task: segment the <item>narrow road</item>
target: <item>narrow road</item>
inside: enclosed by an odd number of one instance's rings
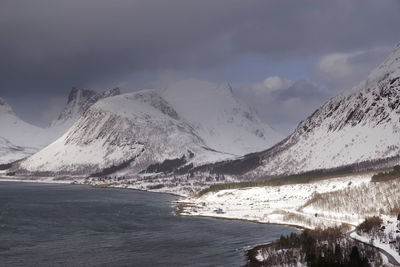
[[[367,242],[361,241],[355,238],[351,237],[351,233],[355,232],[355,229],[351,231],[346,233],[347,236],[352,239],[360,243],[362,243],[371,247],[377,248],[380,252],[386,256],[390,264],[394,265],[395,266],[400,266],[400,263],[389,253],[383,249],[378,247],[376,247]]]

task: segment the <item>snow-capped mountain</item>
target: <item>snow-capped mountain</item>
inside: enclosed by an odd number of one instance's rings
[[[87,110],[95,103],[99,100],[105,98],[121,94],[119,88],[116,88],[104,91],[100,93],[92,90],[72,88],[69,94],[67,103],[65,107],[60,114],[57,119],[52,122],[49,127],[50,132],[54,133],[55,137],[58,138],[70,128],[83,114]]]
[[[260,160],[260,165],[246,174],[253,177],[298,173],[318,169],[326,169],[368,161],[399,157],[400,153],[400,44],[387,58],[383,63],[369,74],[366,79],[350,90],[346,91],[331,99],[304,121],[300,123],[295,131],[287,139],[268,150],[257,155]]]
[[[33,151],[38,149],[46,145],[46,143],[43,137],[43,129],[42,129],[31,124],[25,122],[18,117],[13,110],[4,100],[0,98],[0,124],[1,152],[4,157],[7,152],[5,148],[19,147],[30,148],[26,151]]]
[[[18,146],[16,146],[6,139],[2,137],[0,137],[0,164],[6,164],[26,157],[33,154],[33,153],[37,152],[37,148]]]
[[[219,85],[204,81],[190,80],[186,80],[172,84],[161,93],[162,97],[175,108],[177,112],[187,124],[194,128],[196,132],[208,146],[216,150],[237,155],[242,155],[253,152],[259,151],[264,146],[270,147],[283,138],[282,136],[260,120],[256,112],[238,101],[234,96],[230,84],[219,84]]]
[[[8,163],[29,156],[43,148],[58,138],[70,128],[89,107],[101,99],[120,94],[119,89],[117,88],[99,93],[89,90],[73,88],[69,95],[67,105],[56,120],[47,128],[41,128],[25,122],[19,118],[8,104],[4,100],[0,98],[0,164]]]
[[[76,123],[60,138],[42,150],[22,162],[19,168],[32,172],[44,172],[78,174],[88,174],[107,168],[127,164],[130,174],[134,174],[147,169],[153,163],[152,172],[157,172],[157,164],[197,165],[221,160],[256,151],[276,143],[280,137],[274,130],[260,121],[255,113],[234,99],[230,86],[190,80],[176,83],[163,90],[144,90],[103,99],[92,105]]]

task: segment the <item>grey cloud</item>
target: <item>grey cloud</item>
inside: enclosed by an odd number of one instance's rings
[[[369,72],[379,65],[390,52],[393,48],[383,47],[378,49],[364,50],[347,53],[335,53],[322,56],[317,62],[314,68],[314,78],[324,84],[331,88],[331,90],[338,91],[350,88],[362,80],[365,79]]]
[[[341,50],[349,50],[398,40],[400,29],[394,26],[400,24],[398,13],[400,5],[399,1],[347,1],[268,1],[210,0],[198,1],[176,0],[165,1],[159,0],[114,1],[98,0],[80,0],[60,1],[44,0],[26,1],[2,1],[0,11],[0,31],[2,38],[0,44],[0,53],[2,59],[1,72],[6,74],[0,81],[2,91],[26,86],[28,80],[35,84],[37,89],[51,86],[60,82],[85,83],[105,75],[113,77],[137,70],[150,70],[160,68],[193,69],[204,68],[225,63],[235,56],[245,53],[257,53],[261,55],[281,58]]]
[[[314,111],[321,106],[322,103],[326,101],[332,96],[332,92],[323,87],[306,80],[296,80],[290,87],[270,92],[266,91],[264,95],[260,95],[259,91],[255,90],[253,86],[243,86],[243,89],[235,91],[243,101],[256,108],[260,116],[265,119],[268,123],[279,131],[284,134],[288,134],[292,132],[299,122],[309,116]]]
[[[282,101],[287,101],[294,98],[309,99],[307,100],[313,99],[322,100],[320,99],[325,98],[330,94],[326,90],[308,81],[304,80],[299,80],[295,82],[290,87],[280,90],[272,92],[272,96]]]
[[[400,2],[396,0],[357,0],[321,1],[241,0],[118,0],[71,0],[65,1],[43,0],[1,0],[0,5],[0,95],[10,99],[29,92],[34,100],[40,97],[59,97],[67,94],[71,86],[83,87],[91,84],[116,83],[133,73],[151,73],[162,70],[181,71],[204,71],[229,64],[239,57],[251,54],[267,59],[287,59],[321,55],[338,51],[349,51],[367,49],[381,45],[393,45],[400,37],[400,15]]]
[[[234,30],[233,35],[235,49],[242,52],[255,53],[263,53],[266,57],[278,58],[299,57],[327,53],[335,51],[352,51],[356,49],[369,48],[398,41],[400,30],[395,27],[400,21],[398,14],[400,7],[400,1],[375,1],[371,0],[363,1],[359,0],[319,1],[308,0],[304,1],[269,1],[270,6],[265,6],[254,13],[253,17]]]

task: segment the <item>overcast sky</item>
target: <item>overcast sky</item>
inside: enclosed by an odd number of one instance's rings
[[[286,133],[321,104],[339,91],[350,87],[360,80],[387,55],[400,40],[400,0],[316,0],[312,1],[224,0],[68,0],[0,0],[0,96],[8,101],[20,117],[35,124],[44,125],[50,121],[62,107],[72,86],[101,90],[117,86],[126,92],[152,86],[161,86],[175,80],[191,78],[232,83],[236,94],[258,110],[261,117],[279,130]]]

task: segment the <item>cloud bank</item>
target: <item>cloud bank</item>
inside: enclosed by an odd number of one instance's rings
[[[132,77],[139,80],[155,78],[153,74],[165,71],[181,73],[213,73],[199,78],[215,80],[219,75],[227,79],[247,79],[237,75],[240,71],[229,74],[226,67],[248,56],[259,58],[262,64],[254,67],[273,69],[274,62],[285,61],[289,65],[293,61],[300,62],[309,58],[321,58],[315,70],[321,80],[335,80],[334,74],[343,70],[342,76],[346,76],[350,69],[348,65],[355,66],[358,59],[363,60],[363,55],[355,55],[355,51],[370,51],[377,47],[392,46],[399,41],[400,31],[400,0],[340,0],[336,1],[322,0],[289,1],[275,0],[201,0],[114,0],[73,0],[65,1],[43,0],[1,0],[0,5],[0,96],[17,104],[19,112],[26,115],[44,113],[37,108],[45,102],[42,98],[58,98],[64,96],[72,86],[81,87],[108,84],[102,87],[113,86]],[[280,80],[272,79],[260,82],[258,89],[278,92],[289,85],[282,74]],[[265,77],[277,75],[268,72]]]

